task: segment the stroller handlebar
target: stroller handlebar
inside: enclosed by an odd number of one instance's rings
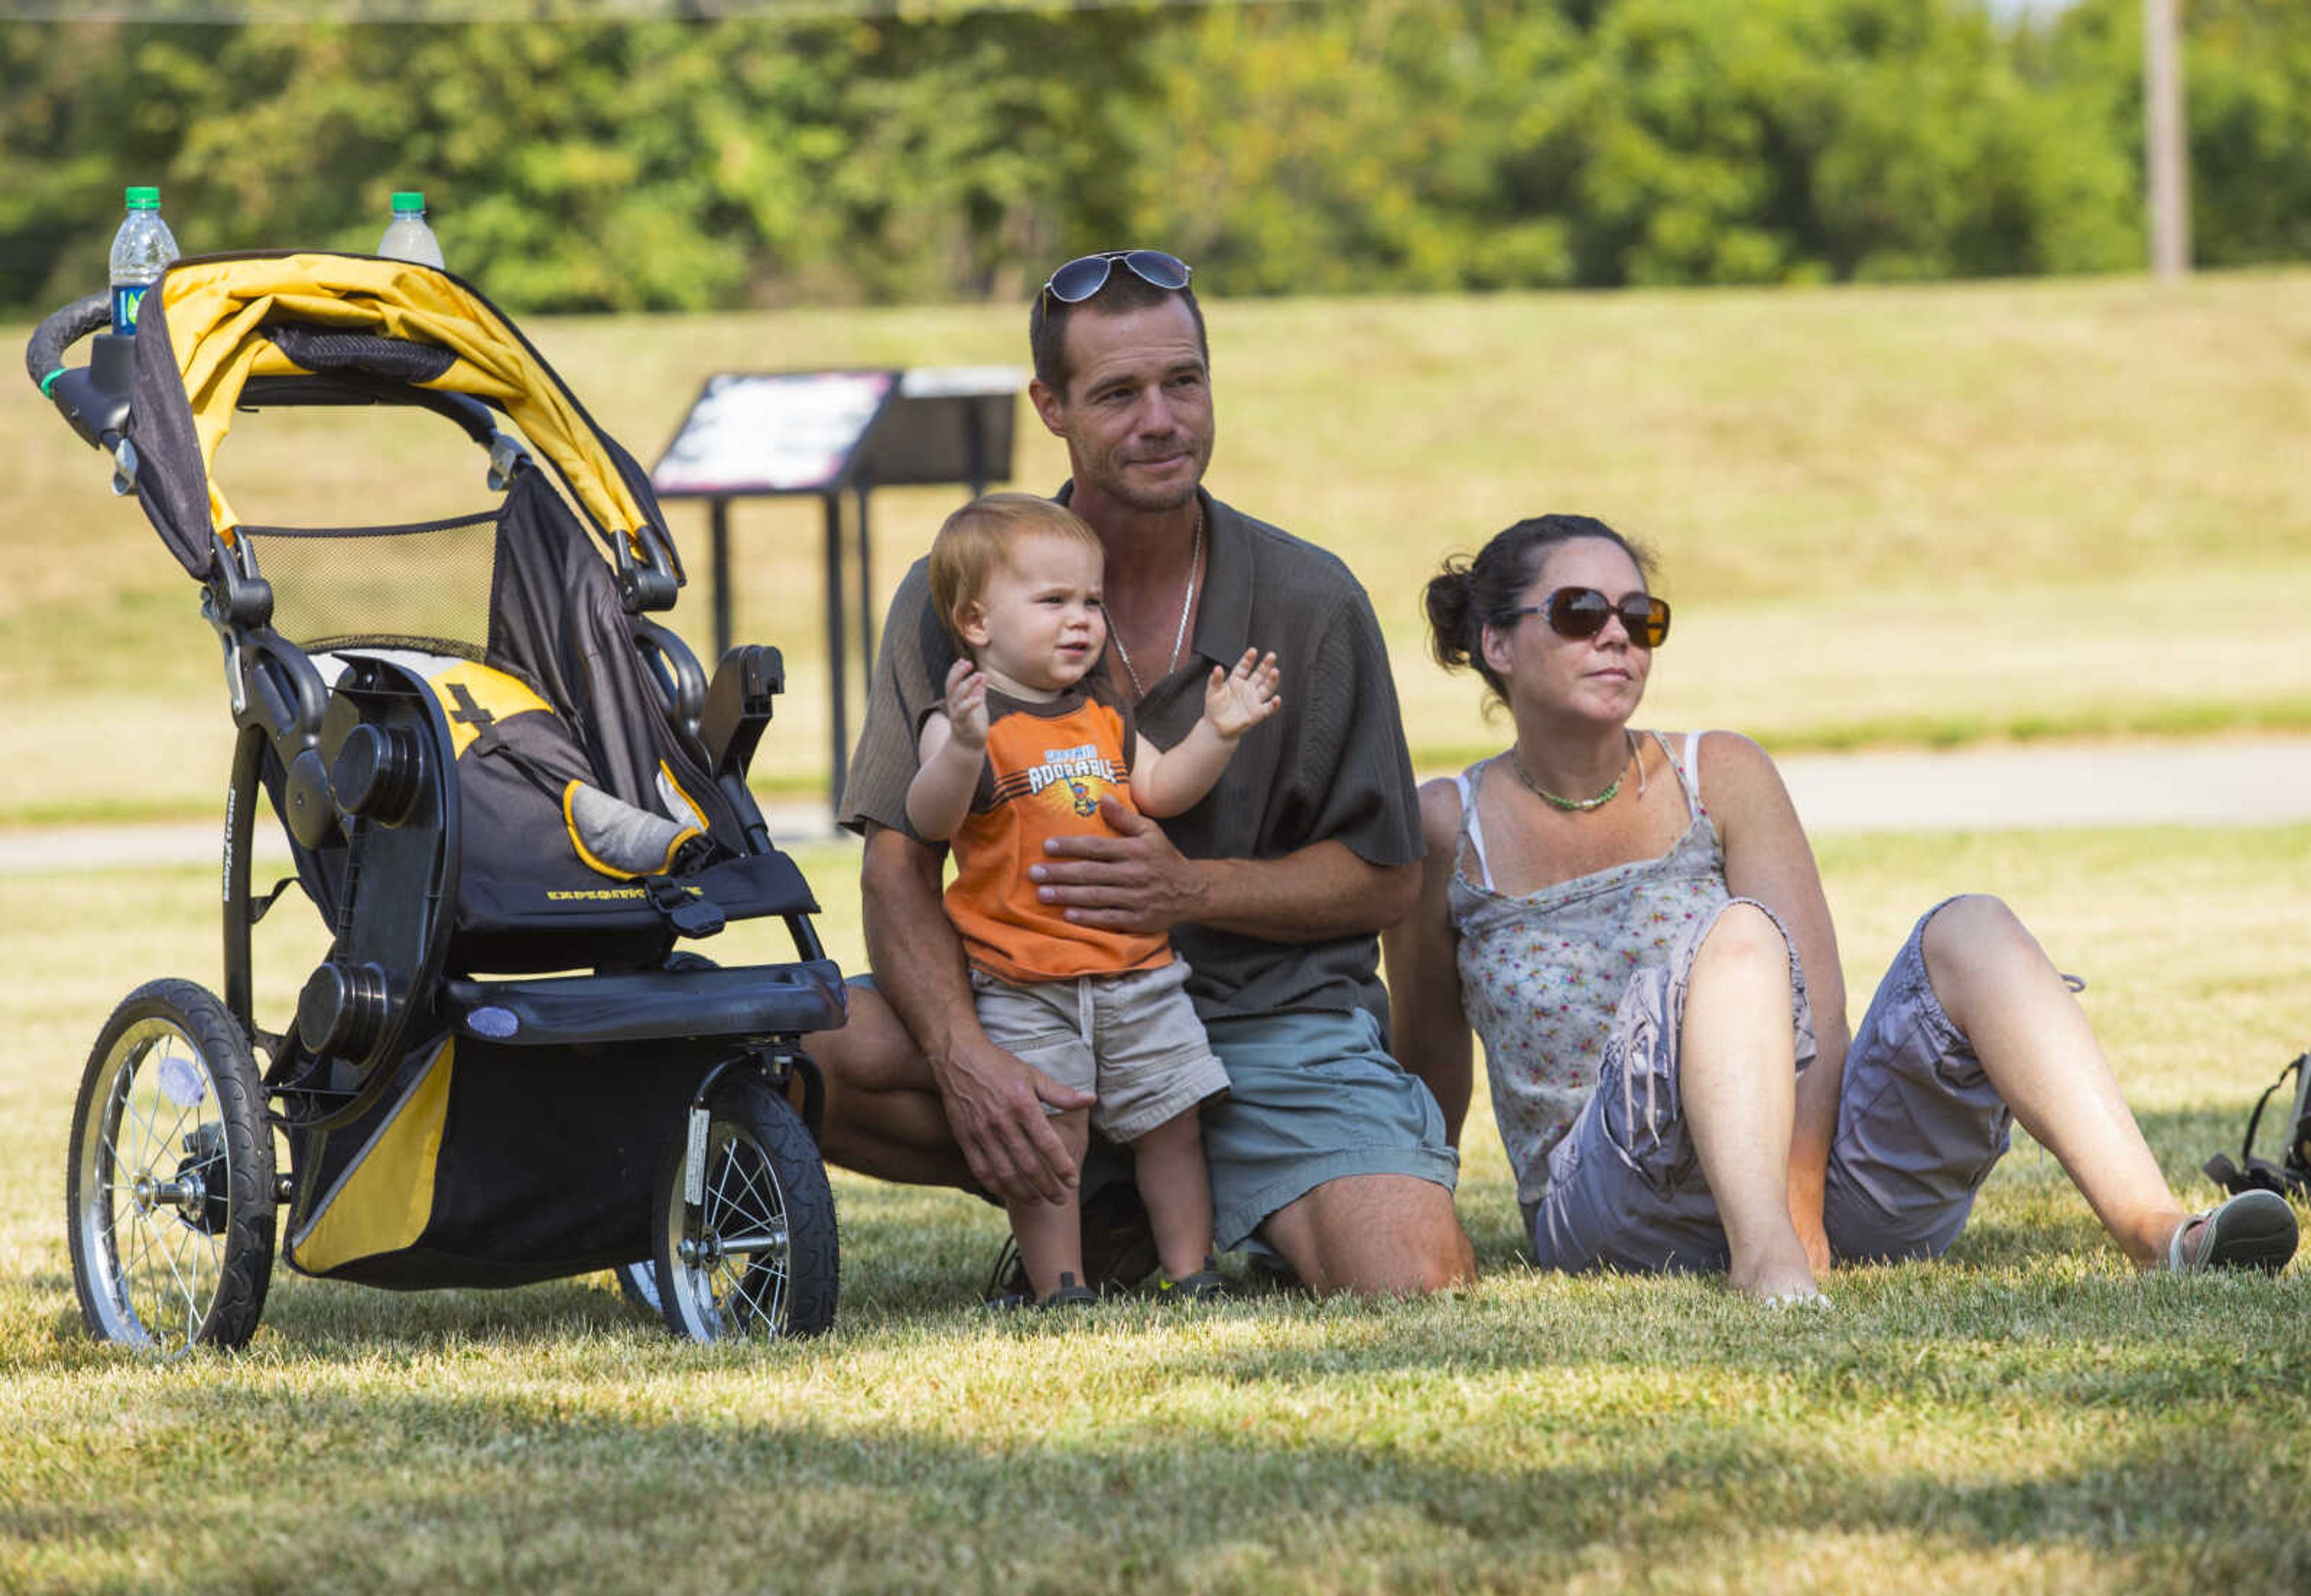
[[[65,355],[73,344],[109,325],[110,318],[109,294],[96,292],[53,312],[38,326],[26,347],[26,370],[32,382],[47,396],[57,376],[65,370]]]
[[[89,366],[66,367],[65,357],[74,344],[109,327],[111,315],[109,294],[92,294],[57,310],[40,323],[26,346],[26,366],[32,382],[87,443],[113,455],[115,462],[114,491],[123,494],[132,490],[135,474],[135,452],[124,437],[129,412],[130,366],[135,340],[126,336],[101,336],[95,344]]]

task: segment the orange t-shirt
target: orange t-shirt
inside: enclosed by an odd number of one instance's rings
[[[1112,931],[1069,923],[1059,906],[1042,903],[1026,869],[1045,859],[1043,842],[1053,836],[1115,834],[1098,813],[1099,798],[1107,796],[1131,808],[1128,760],[1132,731],[1130,718],[1101,676],[1086,679],[1048,704],[1021,701],[990,691],[987,757],[971,813],[950,839],[959,870],[944,898],[972,964],[1015,984],[1156,968],[1171,959],[1168,938],[1159,934]]]

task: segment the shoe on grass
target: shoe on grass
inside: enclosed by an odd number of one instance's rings
[[[1041,1310],[1048,1310],[1095,1305],[1101,1301],[1099,1292],[1079,1283],[1071,1272],[1061,1272],[1058,1287],[1037,1304]]]
[[[1246,1266],[1245,1288],[1251,1295],[1305,1294],[1308,1288],[1282,1256],[1271,1252],[1247,1251],[1245,1257]]]
[[[1083,1256],[1087,1283],[1103,1291],[1122,1291],[1136,1286],[1157,1271],[1160,1262],[1150,1220],[1134,1182],[1128,1175],[1110,1182],[1083,1197],[1080,1203]]]
[[[2253,1269],[2273,1274],[2284,1268],[2296,1252],[2299,1228],[2292,1208],[2283,1197],[2269,1190],[2249,1190],[2186,1219],[2175,1234],[2167,1251],[2167,1269],[2178,1273],[2199,1273],[2219,1269]]]
[[[982,1292],[982,1300],[987,1308],[996,1311],[1013,1311],[1034,1305],[1035,1300],[1015,1237],[1007,1235]]]
[[[1177,1279],[1159,1269],[1151,1288],[1152,1295],[1158,1302],[1184,1303],[1215,1300],[1226,1295],[1229,1284],[1216,1267],[1213,1260],[1208,1256],[1202,1268]]]
[[[1082,1252],[1089,1290],[1112,1292],[1129,1290],[1157,1270],[1159,1261],[1151,1225],[1135,1185],[1128,1175],[1111,1181],[1080,1199]],[[987,1306],[999,1309],[1026,1306],[1037,1301],[1014,1238],[1007,1237],[981,1294]]]

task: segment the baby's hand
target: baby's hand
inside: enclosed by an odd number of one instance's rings
[[[1274,654],[1248,649],[1231,673],[1214,666],[1207,687],[1205,716],[1223,740],[1233,741],[1280,709],[1281,700],[1276,691],[1281,675]]]
[[[945,707],[954,740],[968,749],[983,749],[988,738],[989,719],[986,702],[987,678],[967,658],[955,660],[946,679]]]

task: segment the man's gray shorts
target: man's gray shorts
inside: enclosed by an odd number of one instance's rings
[[[1447,1140],[1442,1114],[1430,1091],[1388,1054],[1373,1016],[1357,1011],[1288,1011],[1253,1016],[1217,1016],[1206,1021],[1211,1045],[1227,1067],[1232,1091],[1203,1107],[1204,1145],[1214,1192],[1216,1247],[1224,1252],[1243,1246],[1269,1217],[1332,1179],[1374,1174],[1411,1174],[1452,1191],[1457,1181],[1459,1156]]]
[[[1919,920],[1879,988],[1847,1055],[1825,1188],[1825,1228],[1834,1256],[1850,1261],[1939,1257],[1961,1232],[1979,1185],[2008,1146],[2011,1116],[1933,992],[1923,963],[1922,935],[1939,905]],[[1544,1266],[1573,1270],[1606,1267],[1629,1272],[1724,1269],[1730,1251],[1681,1112],[1678,1049],[1693,962],[1714,920],[1688,932],[1664,965],[1640,973],[1625,995],[1605,1055],[1598,1088],[1549,1158],[1549,1188],[1527,1217],[1536,1257]],[[1801,1071],[1812,1052],[1810,1008],[1792,952],[1792,999]]]

